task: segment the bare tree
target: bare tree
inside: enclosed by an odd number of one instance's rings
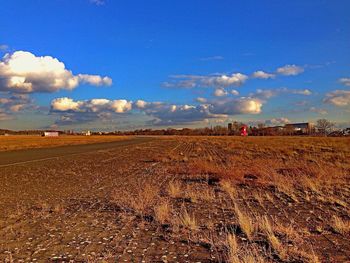
[[[327,136],[331,131],[334,126],[334,123],[331,122],[326,119],[319,119],[318,121],[317,119],[316,126],[317,130],[325,136]]]

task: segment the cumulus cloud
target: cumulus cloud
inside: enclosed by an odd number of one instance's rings
[[[202,121],[207,118],[214,118],[219,116],[211,113],[208,105],[200,105],[196,106],[190,105],[175,105],[163,103],[150,103],[146,109],[144,109],[145,114],[153,118],[149,123],[149,124],[161,126],[168,125],[175,125],[179,124],[190,123],[198,121]]]
[[[303,95],[307,96],[312,94],[312,92],[308,89],[290,89],[283,87],[284,88],[270,89],[257,89],[255,93],[251,93],[250,95],[251,97],[255,97],[263,99],[267,99],[283,94],[296,94]]]
[[[54,99],[51,103],[51,111],[56,112],[73,112],[84,113],[88,112],[93,113],[107,112],[122,113],[126,113],[132,109],[132,102],[123,99],[117,100],[100,99],[96,99],[80,101],[74,101],[73,99],[66,97],[58,98]]]
[[[227,95],[228,94],[226,90],[221,88],[218,88],[217,90],[216,88],[213,94],[214,96],[218,97],[222,97]]]
[[[237,90],[233,89],[229,92],[233,95],[238,96],[239,94],[239,92]]]
[[[23,94],[15,94],[15,95],[0,97],[0,110],[1,108],[3,112],[5,112],[9,114],[15,113],[24,110],[29,109],[33,109],[37,106],[34,106],[32,99],[30,99],[27,95]]]
[[[211,102],[211,112],[217,114],[233,115],[244,114],[257,114],[261,113],[262,109],[263,102],[261,100],[254,98],[246,97],[243,97],[239,98],[230,98],[218,100],[215,100]]]
[[[5,55],[0,62],[0,90],[16,93],[50,92],[54,92],[63,89],[71,90],[83,83],[98,86],[112,84],[112,79],[108,77],[103,77],[96,75],[81,74],[75,75],[69,70],[65,68],[64,63],[50,56],[36,56],[30,52],[22,51],[17,51],[13,53]]]
[[[350,78],[340,78],[339,81],[340,83],[346,86],[350,86]]]
[[[174,104],[162,102],[149,102],[142,100],[138,100],[134,102],[123,99],[114,100],[102,99],[83,100],[77,101],[66,97],[54,99],[51,103],[51,114],[55,115],[59,117],[56,124],[61,125],[74,123],[89,122],[99,119],[112,119],[129,112],[137,113],[141,113],[147,116],[151,120],[147,124],[161,126],[184,124],[196,122],[214,118],[224,118],[229,115],[248,114],[260,114],[263,102],[258,99],[245,97],[239,98],[219,98],[212,101],[201,100],[202,104],[198,105],[178,104]]]
[[[279,68],[275,71],[279,74],[287,76],[293,76],[301,74],[303,71],[304,73],[304,68],[300,66],[294,65],[286,65],[284,66]]]
[[[171,76],[172,82],[164,82],[162,86],[169,88],[175,87],[178,88],[189,88],[204,87],[208,87],[223,88],[231,86],[240,86],[244,84],[249,77],[245,75],[240,73],[236,73],[229,75],[215,75],[211,76],[191,75],[177,75]]]
[[[337,90],[327,93],[325,98],[324,101],[326,103],[332,104],[339,107],[344,107],[350,105],[350,91],[346,90]]]
[[[207,99],[202,97],[198,97],[197,99],[196,97],[196,101],[200,103],[206,103],[207,101]]]
[[[274,78],[275,76],[275,74],[267,73],[263,71],[259,70],[261,71],[257,71],[252,74],[252,76],[253,78],[264,79]]]

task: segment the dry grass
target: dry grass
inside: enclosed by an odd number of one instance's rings
[[[67,136],[51,137],[31,136],[21,135],[15,136],[0,136],[0,151],[4,151],[24,149],[35,148],[44,148],[61,146],[68,145],[72,145],[87,144],[103,142],[108,142],[124,140],[131,137],[125,136]]]
[[[225,262],[232,263],[262,263],[266,262],[265,258],[261,255],[259,251],[257,251],[255,247],[249,247],[239,246],[237,242],[236,236],[233,234],[228,234],[226,239],[225,246],[227,249],[227,258]]]
[[[181,225],[186,228],[192,231],[194,231],[198,230],[198,226],[196,218],[192,215],[189,214],[186,208],[184,208],[182,212],[179,216],[179,221],[180,225]]]
[[[238,203],[234,203],[234,210],[238,220],[238,224],[249,240],[252,240],[254,233],[255,230],[252,219],[248,214],[243,213],[237,204]]]
[[[214,200],[215,198],[215,194],[213,190],[211,188],[207,187],[205,189],[201,188],[199,188],[199,189],[192,186],[187,186],[186,189],[185,193],[185,197],[190,199],[192,201],[190,202],[196,203],[201,201],[204,202],[210,202]]]
[[[240,261],[239,256],[238,258],[239,252],[239,248],[237,243],[236,236],[232,234],[228,234],[227,237],[227,241],[226,239],[227,246],[226,244],[228,251],[228,259],[227,261],[231,263],[239,263]]]
[[[350,222],[348,221],[346,221],[335,215],[333,215],[332,226],[333,230],[337,232],[337,233],[344,234],[350,233]]]
[[[155,218],[159,223],[163,224],[168,223],[172,213],[172,208],[170,203],[166,200],[164,200],[154,207]]]
[[[223,190],[228,194],[232,201],[234,201],[237,197],[238,194],[236,189],[235,188],[229,180],[222,180],[221,182],[220,180],[220,185]]]
[[[265,216],[260,220],[259,225],[259,229],[262,230],[266,237],[271,247],[278,255],[281,259],[286,260],[288,257],[288,251],[286,246],[281,243],[274,233],[274,232],[269,220],[268,220],[267,216]]]
[[[122,208],[126,210],[130,210],[131,209],[141,216],[148,214],[154,207],[159,197],[160,190],[158,186],[150,184],[140,185],[137,189],[137,193],[128,191],[120,192],[115,191],[112,195],[112,200]]]
[[[177,198],[181,196],[182,190],[182,185],[179,181],[173,180],[174,181],[170,181],[168,187],[168,192],[169,196],[173,198]]]

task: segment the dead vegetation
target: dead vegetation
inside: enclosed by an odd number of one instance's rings
[[[350,159],[349,138],[284,138],[184,137],[157,140],[142,146],[127,147],[122,150],[109,150],[98,155],[93,153],[81,159],[73,158],[52,162],[46,165],[36,165],[14,169],[9,167],[1,177],[5,192],[0,193],[2,199],[13,205],[11,209],[0,203],[3,212],[0,222],[0,250],[3,260],[29,259],[76,260],[86,262],[142,262],[234,262],[345,262],[350,260],[350,235],[349,213],[350,187]],[[56,250],[62,249],[63,242],[67,253],[59,255]],[[24,253],[31,250],[31,256]],[[66,172],[69,167],[74,172]],[[23,246],[24,250],[14,249]],[[68,231],[67,236],[60,234]]]
[[[57,137],[44,137],[40,136],[18,135],[13,135],[9,136],[0,136],[0,151],[7,151],[24,149],[37,148],[45,148],[61,146],[70,145],[90,144],[92,143],[109,142],[129,139],[132,137],[126,136],[90,136],[74,135],[76,136],[69,135],[65,135]]]

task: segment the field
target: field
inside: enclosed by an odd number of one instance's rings
[[[350,138],[266,137],[159,137],[146,140],[136,144],[111,148],[48,160],[0,168],[0,260],[7,262],[143,262],[344,262],[350,262]]]
[[[76,145],[92,143],[108,142],[120,140],[124,140],[128,138],[127,136],[68,136],[50,137],[34,136],[18,135],[13,136],[0,136],[0,151],[16,150],[34,148],[42,148],[62,146],[69,145]]]

